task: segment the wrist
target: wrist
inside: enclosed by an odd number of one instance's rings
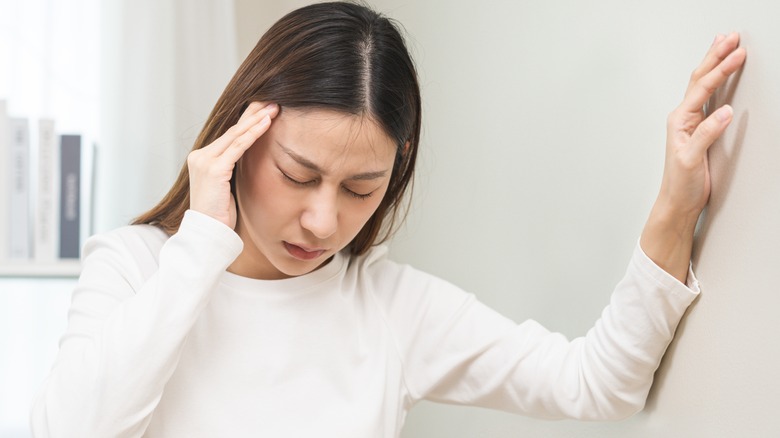
[[[657,199],[651,210],[647,223],[658,231],[665,234],[676,235],[678,239],[692,239],[702,209],[684,210],[680,209],[661,199]]]
[[[662,202],[657,201],[653,208],[642,233],[640,240],[640,246],[650,259],[664,270],[682,282],[686,281],[693,243],[694,233],[700,212],[681,212]]]

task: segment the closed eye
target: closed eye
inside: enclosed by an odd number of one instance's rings
[[[357,193],[345,187],[343,188],[347,193],[347,194],[353,197],[358,199],[363,200],[367,199],[371,197],[374,191],[364,194]]]
[[[282,170],[280,168],[279,171],[282,175],[284,179],[293,184],[300,187],[308,187],[313,185],[317,183],[316,179],[305,181],[301,181],[294,178]],[[346,187],[342,186],[342,190],[348,195],[352,197],[360,200],[364,200],[370,198],[374,191],[364,194],[355,192]]]
[[[296,185],[303,186],[309,186],[317,182],[315,181],[317,180],[301,181],[300,181],[292,177],[280,169],[280,173],[283,175],[286,180]]]

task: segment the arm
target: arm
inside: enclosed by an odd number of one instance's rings
[[[164,386],[176,367],[179,353],[190,329],[208,300],[209,293],[223,272],[242,249],[241,240],[229,228],[204,215],[188,211],[179,232],[164,244],[159,254],[159,269],[147,280],[139,270],[139,262],[151,263],[156,254],[135,252],[146,244],[138,234],[125,229],[91,238],[85,245],[83,271],[72,297],[67,330],[61,341],[57,360],[33,406],[31,420],[34,436],[135,437],[142,435],[163,392]]]
[[[163,393],[165,385],[177,367],[180,352],[190,330],[208,301],[209,295],[222,274],[241,252],[243,242],[234,231],[236,216],[235,204],[230,189],[230,181],[235,163],[270,126],[271,120],[278,112],[278,106],[252,103],[234,126],[212,143],[189,154],[188,161],[190,184],[190,210],[186,214],[177,233],[165,242],[158,254],[154,243],[164,239],[148,228],[125,229],[92,238],[85,245],[82,275],[73,294],[68,329],[61,341],[57,360],[32,408],[30,424],[36,437],[141,437]],[[157,270],[151,275],[143,273],[149,265]]]
[[[386,292],[377,294],[391,330],[396,336],[407,389],[412,402],[423,399],[439,402],[486,407],[542,418],[570,418],[588,420],[616,420],[634,414],[643,407],[656,370],[683,314],[699,291],[691,290],[657,266],[637,247],[624,277],[615,290],[601,317],[585,336],[570,340],[558,333],[551,332],[532,320],[516,324],[449,283],[409,268],[394,272],[387,268],[377,278],[373,289]]]
[[[640,241],[641,247],[653,261],[680,281],[685,283],[692,249],[694,231],[699,216],[710,197],[710,179],[707,156],[708,149],[732,121],[733,111],[727,104],[705,118],[703,107],[715,90],[723,84],[744,62],[746,54],[744,48],[737,48],[740,35],[733,33],[727,36],[718,36],[699,67],[694,72],[682,103],[668,116],[666,162],[660,191],[644,229]]]
[[[738,34],[718,37],[692,78],[683,103],[669,117],[666,164],[662,186],[626,275],[613,294],[609,305],[586,336],[569,341],[559,334],[549,332],[534,321],[516,325],[451,286],[431,287],[423,281],[400,285],[399,290],[411,289],[409,296],[425,297],[418,301],[388,305],[389,321],[398,321],[393,330],[397,333],[411,399],[425,398],[443,402],[477,405],[548,418],[617,419],[633,414],[643,407],[657,367],[685,310],[698,293],[695,279],[688,275],[695,224],[709,197],[710,183],[707,162],[707,150],[731,121],[732,109],[726,105],[705,119],[702,108],[715,89],[744,63],[745,51],[738,48]],[[684,282],[692,284],[694,291],[685,287]]]

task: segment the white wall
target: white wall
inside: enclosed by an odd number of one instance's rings
[[[780,103],[779,26],[780,6],[765,1],[717,2],[699,0],[639,2],[603,1],[429,1],[375,0],[369,3],[404,24],[421,74],[424,98],[424,133],[414,207],[407,226],[392,244],[395,258],[451,280],[514,319],[533,318],[569,336],[580,336],[592,325],[624,269],[656,193],[662,169],[666,114],[680,101],[689,76],[718,32],[741,31],[749,59],[737,86],[729,89],[735,110],[734,126],[712,152],[713,200],[698,237],[694,264],[705,291],[692,307],[662,365],[646,411],[619,423],[547,422],[478,409],[422,404],[411,412],[403,437],[587,437],[770,436],[780,429],[774,398],[780,391],[780,348],[773,338],[779,298],[776,289],[780,211],[776,108]],[[261,33],[284,12],[306,3],[238,0],[240,52],[246,54]]]
[[[41,387],[43,380],[51,368],[58,350],[58,340],[67,327],[67,311],[70,301],[69,291],[75,286],[76,279],[51,278],[34,280],[15,278],[0,278],[0,438],[25,438],[30,436],[29,427],[29,411],[35,395]]]

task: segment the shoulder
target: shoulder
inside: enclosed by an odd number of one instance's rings
[[[143,224],[141,225],[131,225],[125,226],[109,231],[96,234],[87,239],[84,248],[84,253],[89,254],[97,250],[108,247],[112,247],[116,249],[123,247],[127,252],[141,254],[158,253],[164,243],[168,240],[169,236],[161,229],[152,225]]]
[[[169,237],[165,232],[156,226],[143,224],[144,225],[129,225],[91,236],[85,243],[83,251],[83,264],[85,270],[95,265],[110,269],[140,276],[145,279],[153,273],[157,266],[161,249]]]
[[[389,254],[389,248],[384,245],[379,245],[371,248],[366,253],[359,256],[352,256],[349,261],[349,266],[348,270],[360,278],[361,282],[373,284],[395,285],[410,277],[414,277],[420,279],[431,276],[408,265],[399,263],[390,259]]]
[[[416,307],[425,302],[460,303],[473,297],[455,285],[441,278],[418,269],[407,264],[399,263],[390,259],[388,248],[382,245],[373,248],[363,255],[354,257],[350,260],[349,270],[359,279],[359,283],[370,290],[380,302],[387,306]]]

